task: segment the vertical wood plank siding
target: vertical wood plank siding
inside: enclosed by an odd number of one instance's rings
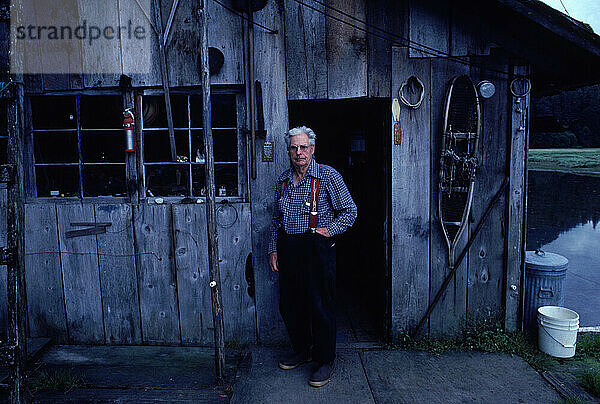
[[[78,89],[83,87],[83,77],[82,50],[79,44],[77,50],[66,55],[60,40],[55,43],[43,46],[39,46],[39,50],[41,69],[44,73],[43,80],[43,89],[46,91],[51,90]],[[79,14],[78,0],[67,0],[61,4],[63,13],[60,17],[61,25],[66,25],[72,27],[76,27],[83,22]],[[37,18],[35,25],[39,26],[51,26],[56,24],[56,17],[50,13],[44,12],[44,1],[35,1],[33,6],[35,7],[34,14]],[[58,73],[51,70],[53,66],[65,66],[64,57],[68,58],[68,72],[62,72]]]
[[[506,174],[507,128],[506,106],[508,101],[507,78],[491,72],[485,68],[507,72],[508,66],[506,58],[499,56],[494,58],[488,57],[483,60],[484,69],[471,68],[471,76],[476,83],[484,79],[492,81],[496,87],[496,94],[490,99],[480,99],[482,118],[482,133],[479,143],[479,165],[477,173],[471,215],[474,221],[470,227],[472,231],[482,217],[493,197],[498,192]],[[491,211],[485,224],[475,239],[469,252],[467,316],[469,322],[490,318],[497,319],[502,317],[505,264],[504,222],[505,218],[505,198],[502,198]]]
[[[40,47],[39,56],[26,61],[26,66],[35,66],[36,71],[44,71],[43,75],[28,75],[26,82],[28,92],[87,88],[116,87],[121,73],[131,76],[133,86],[156,86],[161,85],[158,45],[158,38],[137,3],[132,0],[110,0],[106,2],[94,2],[78,0],[65,0],[70,4],[65,4],[61,23],[75,27],[86,20],[88,25],[128,27],[131,20],[131,27],[142,26],[146,28],[144,35],[150,40],[131,38],[126,30],[122,30],[120,37],[109,40],[83,41],[79,51],[69,55],[69,65],[72,70],[63,74],[52,74],[46,73],[59,54],[51,47]],[[199,49],[197,3],[192,0],[181,0],[175,15],[166,47],[170,86],[199,85],[198,56]],[[225,61],[221,71],[211,77],[212,84],[243,84],[244,73],[243,60],[242,19],[215,2],[209,2],[209,17],[213,22],[209,27],[209,45],[223,51]],[[53,23],[44,19],[44,13],[37,9],[43,2],[30,2],[25,6],[32,8],[27,14],[39,16],[36,26],[49,26]],[[138,0],[141,7],[153,20],[152,2],[148,0]],[[164,27],[170,11],[170,2],[163,2],[162,13]],[[37,41],[30,41],[31,46],[37,46]],[[131,73],[141,70],[145,73]]]
[[[289,100],[313,99],[327,99],[327,71],[326,40],[325,7],[317,3],[309,3],[314,8],[320,10],[320,12],[304,6],[292,0],[285,1],[285,27],[287,62],[287,88]]]
[[[173,205],[173,224],[175,231],[175,259],[181,323],[182,341],[184,345],[209,345],[213,343],[212,318],[208,268],[206,222],[206,209],[204,205]],[[220,263],[226,340],[234,340],[240,343],[251,343],[255,341],[256,328],[256,316],[254,303],[247,293],[248,285],[245,278],[245,270],[246,258],[251,252],[250,223],[250,207],[248,203],[217,206],[217,221],[219,236]]]
[[[170,29],[170,33],[165,48],[167,60],[167,67],[169,78],[169,82],[171,86],[180,86],[200,83],[201,79],[198,62],[198,57],[200,50],[200,24],[198,10],[202,2],[191,0],[180,0]],[[166,24],[169,16],[172,1],[163,1],[162,5],[163,30],[165,33],[167,28]],[[223,15],[219,17],[219,21],[224,24],[228,24]],[[209,4],[219,7],[220,6],[210,0]],[[233,57],[229,60],[240,60]]]
[[[307,63],[305,39],[307,31],[305,25],[305,15],[309,13],[316,13],[316,11],[309,9],[294,1],[290,0],[285,2],[285,26],[286,48],[287,61],[286,65],[287,81],[287,98],[290,100],[300,100],[309,98],[307,70]],[[324,35],[323,37],[323,46],[324,44]]]
[[[172,238],[171,205],[139,205],[134,207],[133,215],[136,252],[138,259],[136,260],[139,292],[143,342],[147,344],[168,344],[175,345],[180,344],[181,339],[175,275],[174,270],[172,251],[173,242]]]
[[[26,209],[26,232],[25,236],[26,250],[25,262],[26,270],[26,287],[28,299],[28,309],[29,331],[31,337],[52,337],[56,342],[63,343],[68,342],[63,283],[56,211],[56,207],[52,205],[43,205],[27,204]]]
[[[393,145],[394,133],[390,134],[392,161],[392,207],[391,214],[392,232],[391,237],[392,259],[392,323],[393,330],[405,330],[414,328],[427,309],[428,304],[430,223],[430,209],[429,190],[431,178],[429,153],[430,147],[430,63],[429,59],[417,60],[407,60],[407,49],[393,47],[393,62],[392,89],[394,93],[410,76],[418,77],[424,83],[425,97],[420,107],[414,110],[401,105],[400,123],[402,134],[401,145]]]
[[[274,200],[274,188],[279,174],[289,165],[283,135],[288,128],[288,113],[286,93],[285,52],[285,40],[283,30],[283,17],[276,1],[269,1],[264,9],[255,13],[255,21],[272,29],[278,30],[278,34],[271,34],[258,28],[254,28],[255,42],[255,78],[262,83],[264,97],[264,120],[267,133],[266,140],[274,141],[275,162],[264,162],[260,160],[263,140],[257,138],[257,178],[251,181],[252,243],[254,279],[256,283],[256,291],[257,333],[259,342],[281,342],[286,340],[286,333],[279,312],[279,297],[278,275],[270,270],[267,253],[268,247],[269,228]]]
[[[450,11],[449,2],[434,0],[409,0],[409,36],[410,40],[417,44],[416,49],[410,49],[409,54],[410,57],[427,57],[444,56],[436,53],[431,54],[429,48],[448,54],[450,49]]]
[[[367,95],[367,40],[365,32],[336,20],[330,17],[326,17],[327,78],[328,99],[363,97]],[[362,21],[366,21],[366,5],[364,1],[329,0],[327,3],[331,6]],[[338,18],[358,26],[364,25],[335,12],[328,11],[328,14],[334,15]]]
[[[41,57],[37,41],[30,41],[26,49],[28,50],[27,57],[26,56],[23,61],[24,71],[33,71],[41,66]],[[43,91],[43,83],[42,79],[43,75],[24,75],[25,89],[26,93],[34,93]],[[0,24],[0,31],[2,47],[1,51],[4,52],[6,60],[3,60],[3,66],[8,66],[8,49],[10,42],[9,35],[10,23],[6,24]],[[34,15],[33,2],[23,2],[22,5],[24,15]]]
[[[448,267],[448,248],[441,228],[438,207],[439,183],[439,169],[441,150],[441,140],[443,128],[444,105],[449,84],[455,76],[469,73],[469,67],[443,58],[436,58],[432,60],[431,77],[431,163],[430,211],[432,224],[431,229],[430,260],[430,281],[429,290],[430,300],[434,298],[450,271]],[[466,314],[468,257],[464,259],[430,317],[430,335],[434,336],[455,333],[460,330]],[[466,230],[456,248],[458,256],[467,243],[468,231]],[[479,198],[476,194],[473,198]]]
[[[173,222],[175,242],[174,247],[178,291],[182,341],[184,345],[202,344],[200,345],[210,344],[214,339],[212,320],[209,271],[207,251],[206,210],[205,206],[185,205],[173,205]],[[227,310],[226,305],[223,310]]]
[[[116,205],[95,205],[95,218],[97,223],[111,223],[104,234],[97,234],[98,252],[105,334],[107,344],[141,344],[142,340],[137,279],[135,261],[132,251],[134,251],[132,210],[131,205],[122,204]]]
[[[81,205],[57,205],[58,232],[60,247],[67,322],[70,342],[101,344],[105,343],[105,337],[103,321],[97,241],[95,235],[68,238],[65,232],[82,228],[71,226],[71,222],[94,222],[94,206],[89,204]]]
[[[201,80],[198,60],[200,49],[200,24],[198,11],[201,4],[194,0],[180,0],[175,13],[166,45],[167,61],[167,67],[169,74],[169,81],[171,86],[199,85]],[[211,84],[243,84],[243,63],[242,19],[215,2],[211,0],[208,5],[209,30],[209,46],[214,47],[221,51],[224,56],[224,64],[219,72],[211,76]],[[163,28],[166,32],[166,24],[171,8],[171,1],[162,2]]]
[[[119,39],[116,38],[111,41],[99,39],[94,41],[88,40],[82,41],[82,54],[84,78],[84,87],[88,88],[93,87],[113,87],[118,85],[119,78],[122,72],[122,58]],[[86,21],[89,25],[98,27],[109,26],[115,27],[119,25],[118,6],[118,0],[105,0],[100,2],[96,1],[77,1],[80,21]],[[114,33],[116,37],[119,33]]]
[[[371,25],[382,29],[394,35],[388,35],[369,27],[370,32],[375,34],[367,34],[368,44],[368,97],[386,97],[397,98],[397,89],[390,92],[390,79],[392,76],[392,42],[399,46],[403,41],[397,37],[406,37],[408,24],[407,18],[408,12],[408,0],[399,0],[391,2],[384,0],[370,0],[366,2],[367,8],[367,22]]]
[[[127,26],[130,20],[133,26],[140,26],[147,27],[145,35],[150,38],[149,41],[141,41],[134,38],[131,38],[123,31],[120,38],[121,53],[123,69],[123,74],[130,76],[134,87],[141,86],[157,86],[162,85],[160,69],[158,45],[158,40],[156,34],[149,25],[147,20],[136,1],[124,0],[118,0],[119,12],[119,22],[121,26]],[[152,0],[137,0],[149,17],[153,18],[154,14],[152,8]],[[132,71],[144,71],[144,73],[137,73],[133,74]],[[141,69],[140,65],[145,68]]]
[[[225,205],[225,204],[217,206],[217,222],[219,238],[220,263],[225,329],[225,336],[226,340],[242,343],[254,343],[256,339],[256,311],[254,302],[248,293],[248,284],[245,278],[246,261],[251,252],[252,247],[251,232],[251,212],[249,203]]]
[[[73,205],[27,204],[26,263],[29,327],[31,337],[50,336],[58,343],[70,343],[192,345],[212,345],[213,341],[210,293],[207,271],[205,205],[159,205],[136,207],[126,204]],[[256,339],[256,313],[254,300],[249,296],[245,270],[247,258],[251,252],[250,203],[218,205],[219,236],[223,251],[221,258],[226,339],[240,343],[254,343]],[[93,221],[107,222],[112,224],[105,233],[66,239],[64,232],[73,229],[68,225],[73,222]],[[0,295],[2,307],[6,311],[6,297]],[[174,231],[176,241],[172,244],[171,235]],[[6,290],[6,281],[2,280],[1,287]],[[6,330],[5,323],[0,333]]]
[[[511,186],[506,201],[496,207],[430,318],[429,331],[432,337],[459,331],[465,320],[504,310],[506,328],[518,328],[524,229],[527,132],[518,132],[522,117],[514,112],[505,77],[406,47],[392,47],[389,42],[342,23],[291,0],[270,2],[253,16],[256,22],[276,31],[275,35],[247,22],[214,2],[209,2],[209,44],[224,52],[225,60],[222,70],[211,77],[212,84],[243,85],[247,76],[245,39],[249,28],[255,32],[255,78],[262,83],[266,138],[256,139],[257,176],[242,193],[249,196],[246,202],[220,206],[223,222],[237,216],[232,225],[219,228],[226,338],[244,342],[274,343],[287,340],[279,313],[278,275],[270,271],[267,250],[275,181],[288,164],[283,135],[288,128],[288,100],[380,97],[397,98],[401,83],[414,74],[425,83],[426,101],[416,111],[401,107],[402,144],[391,146],[390,185],[391,264],[390,309],[391,332],[394,336],[415,326],[448,273],[448,253],[438,220],[438,172],[444,101],[449,82],[455,75],[470,74],[475,80],[490,79],[496,86],[496,95],[489,100],[482,100],[483,124],[481,168],[477,176],[471,224],[463,236],[462,247],[508,171]],[[32,336],[50,335],[60,342],[94,343],[191,345],[212,343],[212,322],[207,279],[205,213],[204,205],[139,205],[133,204],[32,204],[27,206],[27,290],[29,301],[29,325]],[[490,45],[509,34],[499,26],[496,34],[446,1],[424,0],[403,0],[389,4],[382,0],[331,1],[327,4],[383,29],[447,53],[464,57],[489,53]],[[149,43],[122,36],[110,50],[86,45],[70,62],[73,70],[64,75],[40,75],[27,78],[28,92],[117,86],[118,74],[84,74],[85,70],[104,66],[107,58],[122,65],[122,72],[133,77],[133,87],[161,86],[157,35],[148,29]],[[198,6],[194,0],[180,0],[166,46],[171,86],[196,86],[200,83],[198,69]],[[78,26],[80,19],[101,15],[105,22],[149,26],[136,1],[116,0],[96,5],[70,0],[74,6],[66,11],[66,20]],[[71,222],[104,221],[114,223],[104,234],[66,239]],[[6,274],[0,267],[0,334],[6,326]],[[486,55],[479,60],[484,67],[505,70],[509,61]],[[43,67],[52,61],[52,49],[39,49],[39,57],[25,62]],[[261,149],[265,140],[274,142],[275,162],[262,162]],[[371,31],[367,26],[312,2],[320,10]],[[148,15],[153,16],[152,0],[138,0]],[[162,19],[166,23],[172,2],[162,1]],[[256,284],[253,298],[248,294],[248,282]],[[131,74],[142,63],[148,73]],[[0,208],[5,201],[5,192],[0,190]],[[240,156],[240,167],[248,163]]]
[[[455,56],[482,55],[489,54],[490,49],[488,44],[486,44],[487,38],[485,31],[484,23],[481,18],[474,13],[472,9],[451,4],[451,25],[450,48],[450,55]]]

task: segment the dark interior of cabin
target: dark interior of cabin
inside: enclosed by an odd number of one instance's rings
[[[383,141],[390,129],[389,103],[382,100],[359,100],[295,101],[289,103],[289,113],[290,127],[304,125],[313,129],[317,135],[315,158],[317,162],[330,165],[341,173],[358,207],[358,217],[351,229],[337,238],[337,293],[336,300],[338,315],[338,342],[364,342],[380,340],[385,336],[385,323],[388,301],[388,285],[389,277],[386,262],[385,222],[388,209],[387,198],[388,186],[386,182],[388,166],[387,144]]]

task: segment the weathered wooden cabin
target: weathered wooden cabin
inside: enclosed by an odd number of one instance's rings
[[[254,2],[253,23],[235,0],[210,1],[209,45],[217,49],[211,83],[218,201],[217,216],[226,339],[242,342],[273,343],[286,338],[278,310],[278,276],[267,267],[267,242],[275,180],[288,164],[283,135],[290,126],[304,123],[317,131],[316,160],[333,165],[343,174],[357,202],[360,215],[354,227],[339,242],[338,274],[341,311],[350,306],[349,321],[358,340],[362,325],[374,323],[375,338],[395,337],[416,327],[448,274],[448,250],[442,235],[437,208],[440,150],[446,90],[454,77],[467,74],[475,84],[487,79],[496,88],[489,98],[481,98],[482,132],[473,204],[468,227],[461,241],[464,247],[506,177],[509,186],[488,217],[426,325],[431,336],[455,332],[468,320],[498,316],[510,330],[518,327],[522,291],[529,97],[515,90],[515,78],[530,78],[534,93],[600,81],[600,38],[581,24],[534,0],[369,0],[271,0]],[[121,1],[74,1],[76,7],[65,11],[72,22],[118,26],[132,22],[146,26],[150,39],[142,45],[121,38],[100,47],[82,40],[79,54],[73,54],[68,74],[53,74],[43,69],[56,57],[52,48],[40,46],[36,57],[25,62],[41,73],[26,76],[26,281],[29,336],[48,336],[61,343],[199,345],[213,341],[207,250],[204,168],[199,66],[199,2],[160,0],[160,10],[153,10],[151,1]],[[145,18],[166,32],[165,49],[177,158],[172,160],[164,100],[160,42]],[[401,107],[398,122],[393,121],[392,104],[404,83],[422,82],[424,99],[418,108]],[[124,152],[123,109],[134,108],[136,152]],[[0,328],[6,328],[6,273],[0,269]],[[2,45],[7,43],[9,22],[0,22]],[[253,119],[257,129],[254,144],[249,129]],[[256,93],[255,110],[251,111],[250,92]],[[7,191],[0,191],[3,216]],[[117,63],[117,71],[101,69],[105,65]]]

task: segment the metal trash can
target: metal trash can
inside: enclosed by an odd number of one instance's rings
[[[523,321],[524,331],[529,333],[535,335],[537,328],[537,309],[542,306],[564,306],[564,283],[568,266],[568,259],[560,255],[540,250],[526,251]]]

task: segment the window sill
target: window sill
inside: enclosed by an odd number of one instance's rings
[[[31,197],[26,199],[26,204],[58,204],[62,205],[77,204],[133,204],[128,198],[122,197],[110,197],[87,197],[82,199],[75,197],[43,197],[33,198]],[[180,197],[146,197],[140,201],[140,204],[154,205],[169,204],[175,204],[190,205],[194,204],[203,205],[207,202],[205,197],[199,197],[189,198],[193,201],[187,202],[182,201],[186,198]],[[233,203],[231,204],[247,203],[248,201],[239,196],[233,196],[229,197],[216,197],[216,204]],[[162,199],[161,203],[155,201],[158,199]]]

